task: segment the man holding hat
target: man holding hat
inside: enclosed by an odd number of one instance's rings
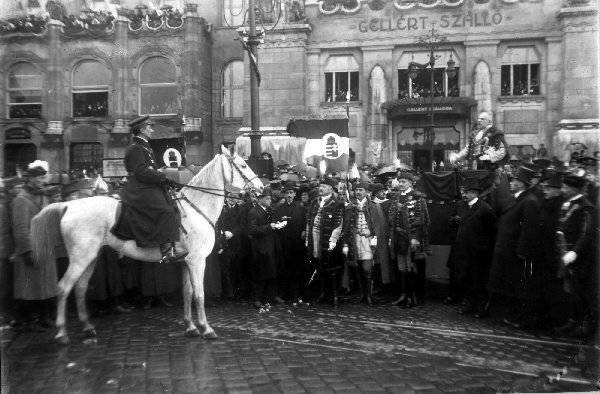
[[[175,186],[163,173],[159,171],[153,151],[148,141],[154,133],[152,126],[154,123],[147,114],[137,118],[128,123],[134,135],[133,142],[126,150],[124,161],[128,174],[127,181],[121,193],[123,208],[121,216],[112,231],[119,238],[130,240],[134,239],[139,247],[159,247],[163,256],[160,262],[173,262],[182,260],[189,252],[175,250],[175,242],[179,241],[181,220],[174,203],[168,193],[167,188]]]
[[[276,280],[277,276],[278,259],[280,254],[280,247],[275,232],[285,227],[286,222],[274,222],[271,204],[271,191],[269,187],[265,187],[260,195],[257,196],[257,204],[251,208],[248,214],[248,230],[250,238],[252,257],[252,273],[254,306],[261,309],[263,300],[282,302],[281,298],[277,296]]]
[[[325,297],[326,282],[329,278],[332,288],[332,300],[334,306],[338,306],[338,275],[343,266],[343,261],[338,244],[342,234],[344,204],[336,199],[333,195],[333,186],[328,183],[321,183],[318,188],[319,197],[312,203],[307,216],[306,245],[310,255],[317,268],[320,280],[320,294],[317,301],[322,301]]]
[[[570,311],[569,320],[557,331],[583,336],[590,333],[592,327],[584,325],[587,315],[594,313],[596,302],[597,268],[597,258],[596,254],[597,242],[593,222],[593,207],[583,193],[588,181],[583,177],[572,174],[568,174],[564,177],[562,190],[566,201],[562,206],[559,220],[560,262],[564,270],[564,287],[569,299]]]
[[[537,272],[536,260],[538,256],[540,244],[539,233],[539,221],[540,204],[532,189],[532,180],[536,173],[528,168],[522,166],[510,181],[510,189],[513,194],[512,199],[499,218],[497,238],[496,239],[488,286],[489,295],[497,294],[511,300],[512,309],[505,315],[504,322],[519,329],[522,325],[522,320],[525,316],[523,307],[527,294],[527,286],[531,279],[532,272]]]
[[[37,314],[41,323],[48,328],[52,324],[51,317],[54,309],[52,300],[58,292],[56,264],[54,259],[46,261],[35,261],[32,255],[32,248],[30,242],[30,227],[32,218],[47,204],[47,199],[44,195],[44,187],[48,170],[48,164],[44,161],[37,160],[29,164],[26,173],[26,182],[23,188],[11,203],[11,220],[14,245],[14,263],[13,267],[14,297],[17,302],[16,316],[18,325],[32,323]]]
[[[298,301],[301,297],[303,288],[304,266],[306,253],[305,246],[305,228],[306,210],[299,201],[296,201],[296,190],[292,182],[284,183],[283,190],[284,201],[274,207],[274,217],[281,222],[287,222],[286,226],[278,232],[279,239],[281,244],[281,255],[279,261],[278,277],[280,294],[293,301]],[[287,290],[288,294],[283,293]]]
[[[481,181],[475,177],[464,179],[461,186],[461,193],[465,204],[460,207],[458,212],[459,222],[453,253],[454,261],[456,261],[457,281],[465,292],[465,302],[459,313],[463,314],[475,313],[477,318],[485,315],[486,288],[496,230],[496,217],[492,209],[486,202],[479,198],[482,188]]]

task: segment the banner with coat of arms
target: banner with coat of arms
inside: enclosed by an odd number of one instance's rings
[[[321,161],[325,161],[327,173],[345,171],[348,169],[349,147],[348,118],[340,119],[292,119],[288,124],[287,131],[291,137],[305,138],[306,142],[303,153],[303,161],[318,168]]]

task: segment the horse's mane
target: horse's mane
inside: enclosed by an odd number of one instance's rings
[[[217,154],[212,160],[203,167],[201,169],[188,183],[188,185],[196,186],[201,185],[208,185],[216,179],[216,172],[218,168],[218,162],[220,158],[220,154]]]

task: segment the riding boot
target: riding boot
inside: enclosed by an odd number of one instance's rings
[[[406,287],[407,301],[405,305],[402,307],[407,308],[412,308],[416,303],[415,284],[416,276],[414,272],[410,271],[406,273]]]
[[[160,245],[160,251],[163,256],[159,262],[162,263],[170,263],[182,261],[187,256],[189,252],[186,250],[177,251],[175,247],[175,242],[170,242],[172,243],[167,243]]]
[[[366,288],[365,290],[363,271],[361,267],[359,266],[357,267],[356,268],[356,273],[357,281],[359,289],[360,298],[359,302],[363,302],[366,298]]]
[[[332,273],[332,284],[331,282],[332,288],[333,300],[333,304],[334,308],[339,306],[338,293],[338,284],[337,275],[334,271],[334,273]]]
[[[373,290],[372,269],[370,268],[364,272],[365,283],[366,295],[366,302],[368,306],[372,306],[373,304],[372,296]]]
[[[403,271],[399,271],[400,276],[400,280],[401,294],[399,298],[393,302],[392,303],[393,306],[403,306],[406,304],[407,296],[407,272]]]

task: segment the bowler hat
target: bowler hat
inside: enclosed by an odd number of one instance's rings
[[[138,130],[142,125],[147,124],[155,124],[152,120],[149,115],[144,115],[139,117],[138,117],[129,122],[128,125],[132,130]]]
[[[587,183],[587,180],[583,177],[573,174],[567,174],[564,178],[563,183],[568,186],[580,189]]]
[[[481,183],[479,179],[475,177],[468,177],[463,180],[461,184],[461,187],[466,191],[470,190],[474,190],[480,192],[482,189]]]
[[[536,177],[536,172],[529,168],[522,166],[518,169],[516,176],[512,177],[524,183],[529,186],[531,183],[532,179]]]
[[[542,179],[544,179],[543,184],[546,187],[561,188],[562,184],[562,176],[561,172],[560,172],[555,169],[550,168],[543,171],[543,174]]]

